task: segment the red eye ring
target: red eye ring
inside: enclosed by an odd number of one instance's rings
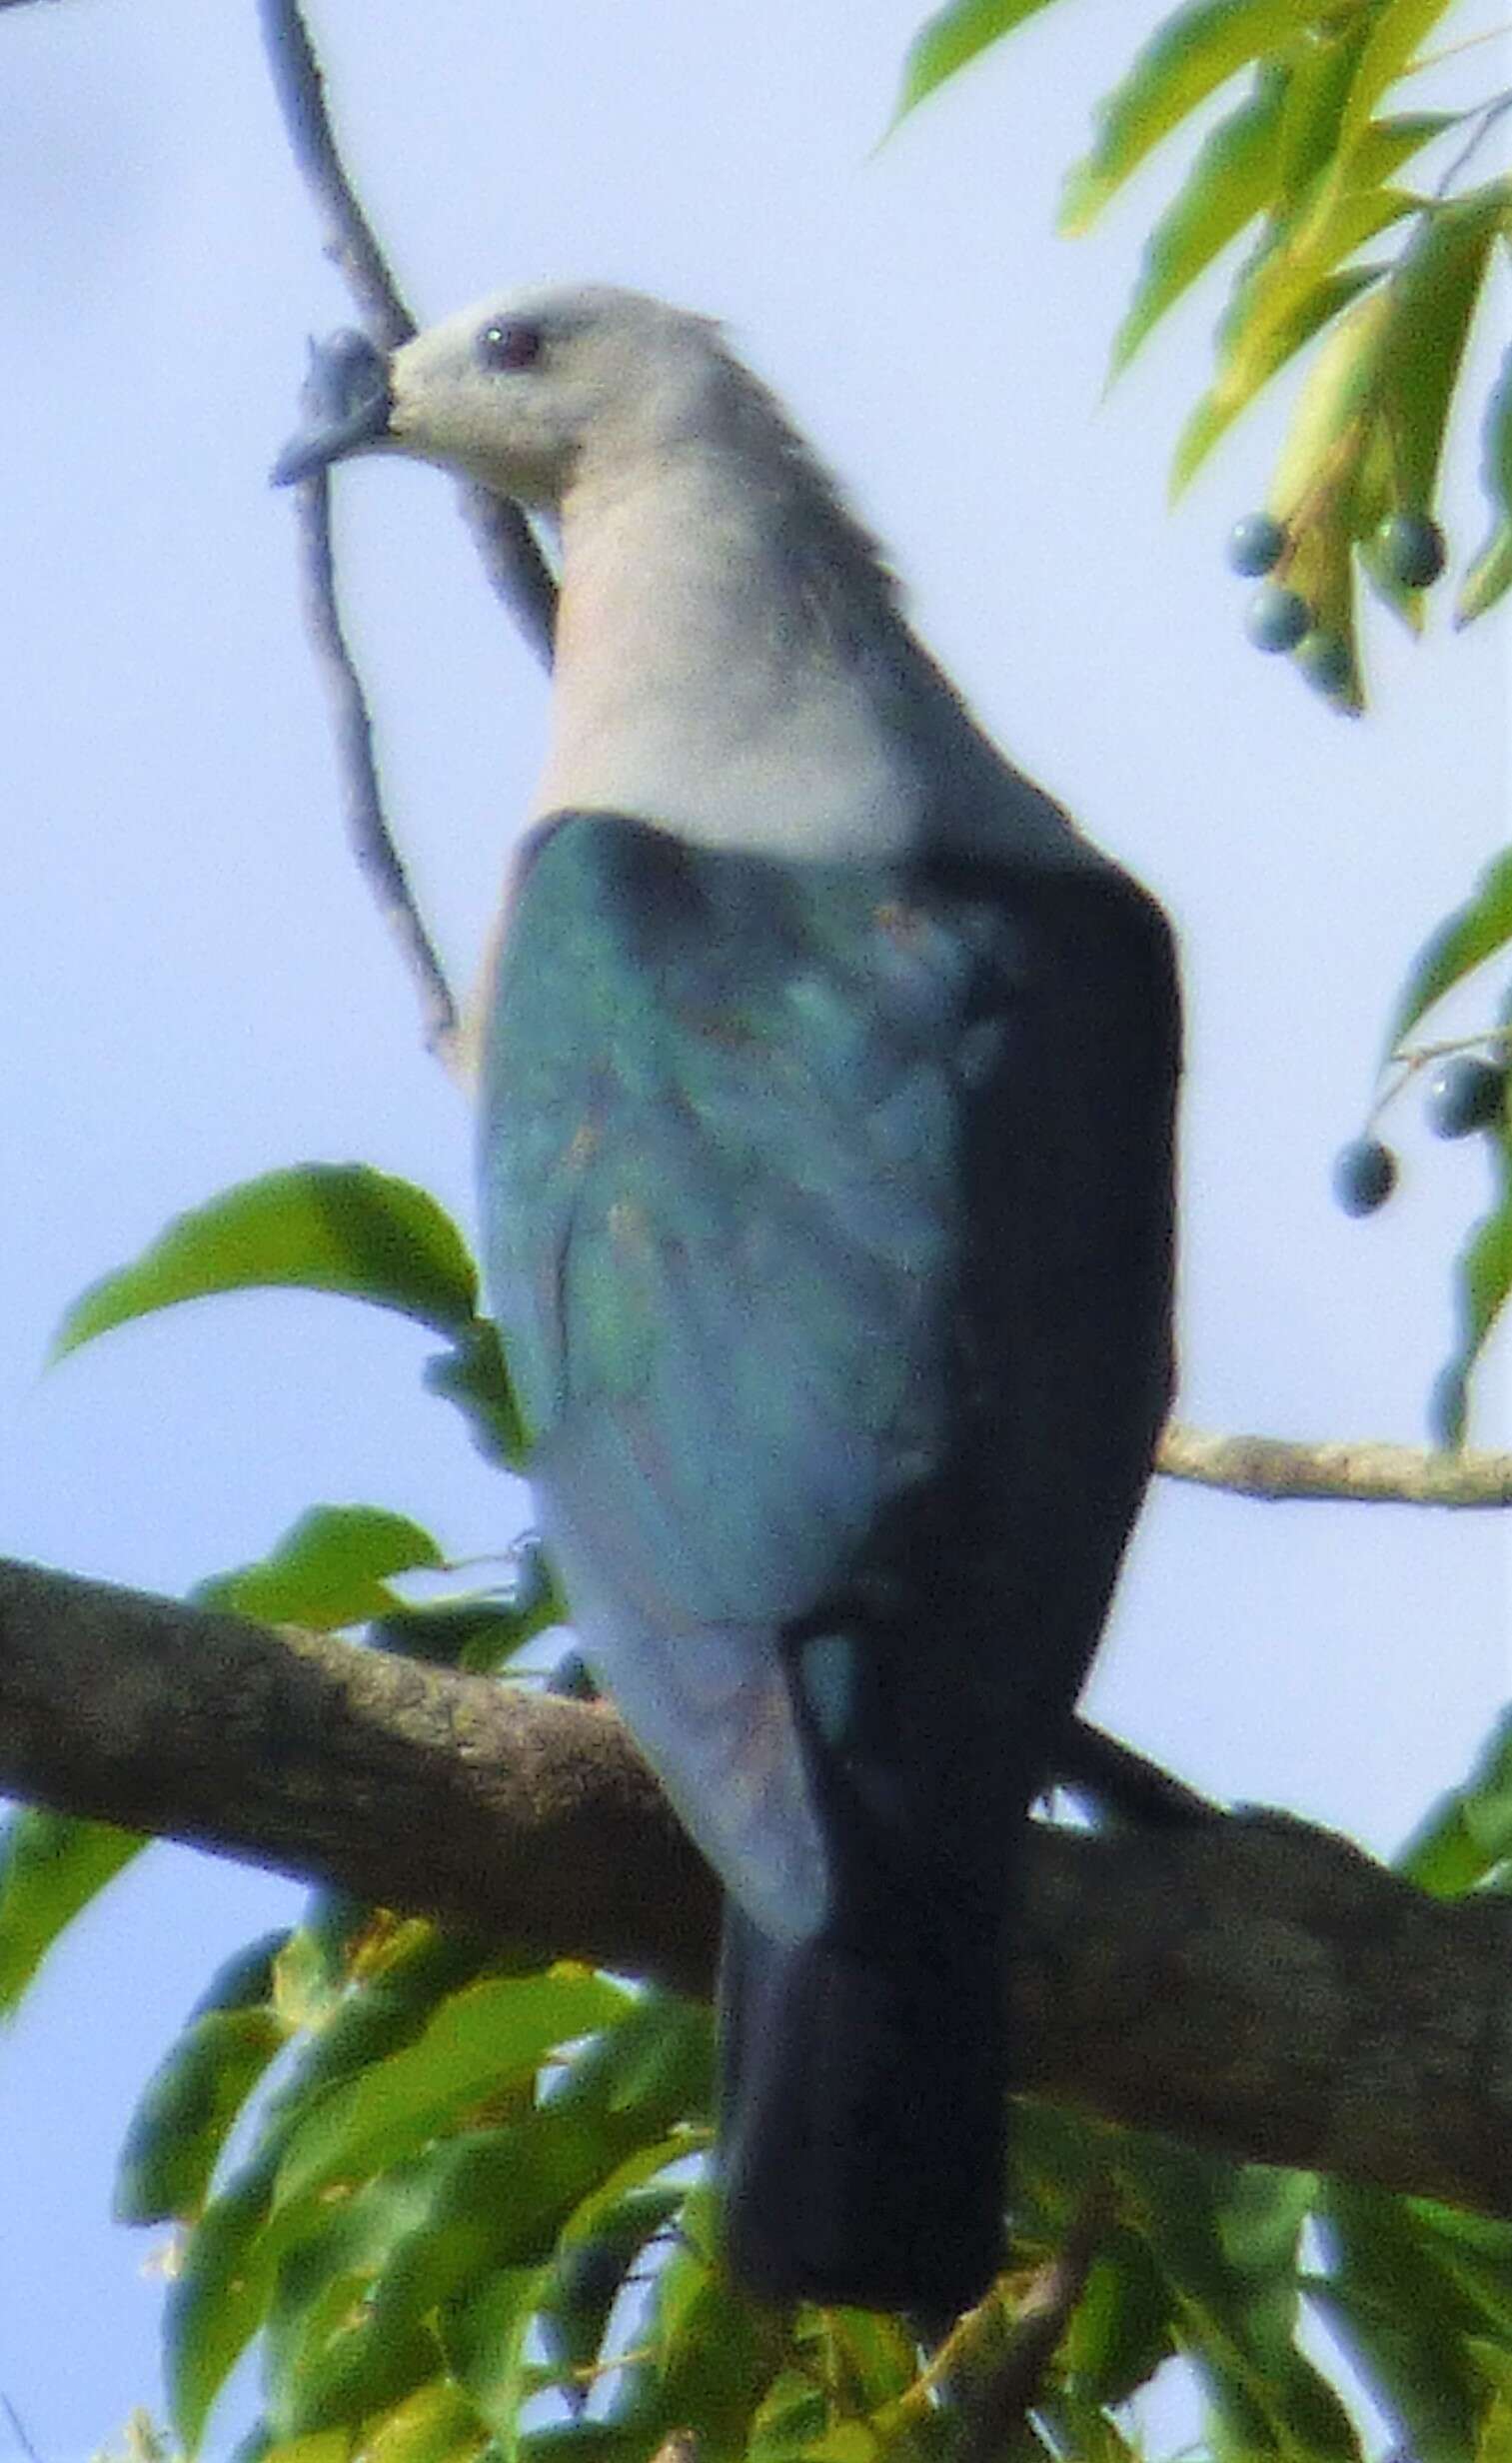
[[[519,371],[533,366],[543,354],[543,336],[540,326],[524,319],[495,319],[484,327],[479,335],[476,348],[479,362],[487,371],[500,373]]]

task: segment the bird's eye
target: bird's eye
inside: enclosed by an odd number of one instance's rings
[[[513,372],[532,367],[542,355],[544,340],[541,327],[527,320],[495,319],[484,327],[478,337],[477,354],[480,364],[490,372]]]

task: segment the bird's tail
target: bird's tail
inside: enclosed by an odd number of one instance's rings
[[[936,1908],[926,1929],[902,1906],[882,1956],[823,1935],[794,1943],[773,1942],[732,1901],[727,1909],[721,1996],[723,2055],[721,2150],[731,2262],[740,2279],[759,2295],[901,2310],[942,2324],[980,2296],[1001,2260],[1005,2070],[1002,1964],[994,1938]]]

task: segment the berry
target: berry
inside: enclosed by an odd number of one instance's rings
[[[1426,514],[1396,513],[1383,522],[1376,534],[1376,546],[1381,568],[1387,578],[1402,588],[1417,590],[1431,586],[1443,573],[1446,555],[1445,541],[1439,528]]]
[[[1267,582],[1262,584],[1250,602],[1245,621],[1247,635],[1255,647],[1270,654],[1294,650],[1311,628],[1311,614],[1304,600],[1295,592],[1279,584]]]
[[[1236,573],[1247,578],[1257,578],[1271,571],[1279,560],[1286,545],[1286,533],[1281,524],[1267,512],[1257,512],[1245,516],[1235,524],[1229,536],[1227,551],[1228,562]]]
[[[1481,1060],[1460,1056],[1444,1062],[1430,1077],[1424,1102],[1428,1125],[1435,1135],[1446,1140],[1459,1139],[1499,1124],[1505,1117],[1507,1084],[1505,1072]]]
[[[1334,1195],[1345,1214],[1360,1218],[1378,1210],[1390,1195],[1396,1183],[1397,1167],[1393,1153],[1377,1140],[1362,1138],[1343,1147],[1335,1159],[1332,1178]]]
[[[1351,695],[1354,687],[1354,667],[1349,648],[1340,636],[1315,627],[1302,638],[1295,652],[1296,664],[1310,685],[1330,699],[1345,699]]]

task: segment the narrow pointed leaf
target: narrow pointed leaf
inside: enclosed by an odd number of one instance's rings
[[[486,2444],[488,2432],[476,2409],[447,2378],[439,2378],[418,2389],[376,2425],[368,2424],[362,2443],[363,2463],[468,2463]]]
[[[0,1828],[0,2017],[15,2009],[51,1948],[71,1922],[149,1842],[141,1836],[114,1826],[40,1808],[16,1808]]]
[[[1304,26],[1308,12],[1299,0],[1190,0],[1159,25],[1118,84],[1098,106],[1092,149],[1068,176],[1059,213],[1062,230],[1078,233],[1087,229],[1113,194],[1151,150],[1211,93],[1250,63],[1281,50]]]
[[[1500,855],[1482,875],[1470,900],[1446,919],[1420,951],[1402,991],[1388,1029],[1384,1052],[1393,1054],[1421,1018],[1442,997],[1482,963],[1512,942],[1512,853]]]
[[[1512,1855],[1512,1713],[1502,1714],[1467,1780],[1440,1799],[1412,1834],[1395,1860],[1396,1868],[1419,1887],[1438,1897],[1455,1898],[1475,1887]]]
[[[1512,183],[1499,180],[1425,213],[1390,279],[1391,311],[1381,366],[1383,410],[1399,500],[1407,509],[1426,509],[1432,498],[1451,399],[1485,277],[1492,244],[1508,223]]]
[[[1361,296],[1380,284],[1386,269],[1380,265],[1345,269],[1325,276],[1297,298],[1284,316],[1269,323],[1261,334],[1247,338],[1197,405],[1183,429],[1172,462],[1170,493],[1174,498],[1183,491],[1219,440],[1274,374],[1327,325],[1335,327],[1312,375],[1297,416],[1310,404],[1320,421],[1340,422],[1349,413],[1347,394],[1357,375],[1344,364],[1363,354],[1374,338],[1368,326],[1349,324],[1349,313],[1361,318],[1371,303]]]
[[[1462,1444],[1466,1428],[1468,1383],[1475,1362],[1512,1289],[1512,1144],[1505,1129],[1488,1143],[1496,1159],[1497,1202],[1473,1229],[1456,1261],[1454,1279],[1458,1340],[1436,1384],[1431,1409],[1435,1441],[1448,1447]]]
[[[325,1506],[306,1512],[263,1559],[201,1583],[193,1594],[198,1604],[271,1622],[299,1624],[315,1630],[332,1631],[400,1610],[402,1603],[387,1581],[392,1574],[419,1569],[440,1570],[446,1561],[436,1541],[421,1526],[402,1515],[370,1506]]]
[[[1497,602],[1512,585],[1512,352],[1509,348],[1485,410],[1482,449],[1482,482],[1493,512],[1493,525],[1462,586],[1457,611],[1457,623],[1467,624]]]
[[[1450,0],[1389,0],[1376,17],[1370,39],[1364,47],[1340,128],[1340,151],[1347,151],[1362,134],[1383,93],[1406,69],[1428,32],[1450,5]]]
[[[948,79],[1047,5],[1050,0],[954,0],[928,18],[914,37],[905,60],[899,96],[894,112],[893,125]]]
[[[1178,195],[1158,220],[1145,244],[1135,293],[1112,345],[1110,375],[1120,374],[1158,321],[1222,249],[1266,206],[1275,181],[1275,141],[1285,103],[1285,80],[1273,72],[1263,72],[1252,97],[1208,134]]]
[[[174,2427],[191,2457],[197,2450],[213,2403],[232,2367],[264,2321],[271,2285],[271,2261],[259,2244],[271,2197],[271,2167],[253,2163],[211,2205],[190,2238],[179,2273],[168,2288],[164,2316],[165,2368]]]
[[[107,1330],[162,1308],[228,1290],[281,1286],[338,1292],[407,1314],[447,1334],[461,1333],[473,1322],[477,1291],[476,1271],[456,1227],[434,1200],[416,1187],[360,1166],[310,1165],[247,1182],[172,1222],[139,1258],[94,1284],[70,1309],[54,1339],[50,1356],[57,1360]]]
[[[449,1996],[416,2041],[327,2094],[292,2135],[277,2184],[280,2204],[308,2199],[332,2183],[366,2175],[415,2151],[473,2106],[511,2082],[530,2078],[553,2048],[615,2021],[630,2004],[630,1996],[606,1979],[585,1970],[554,1970],[542,1975],[485,1979]]]

